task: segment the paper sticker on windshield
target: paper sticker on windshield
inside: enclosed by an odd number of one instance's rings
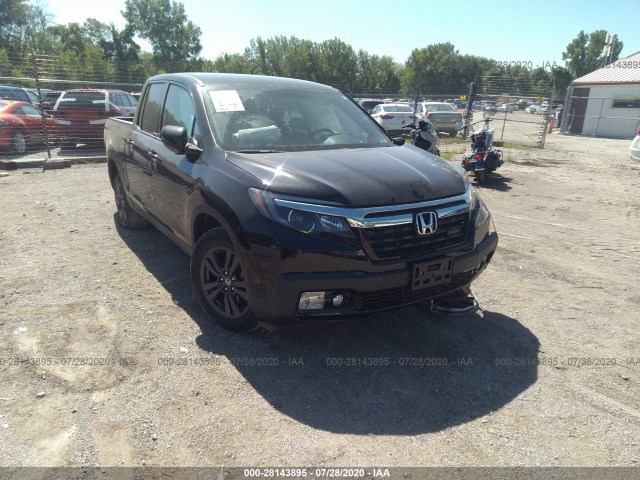
[[[241,100],[236,90],[221,90],[219,91],[209,91],[210,96],[216,112],[230,112],[243,111],[245,110]]]

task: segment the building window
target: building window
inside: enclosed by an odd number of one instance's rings
[[[614,98],[612,101],[612,108],[640,108],[640,98],[624,97],[626,98]]]

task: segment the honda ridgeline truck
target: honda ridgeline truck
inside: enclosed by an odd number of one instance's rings
[[[489,263],[498,243],[489,212],[460,167],[397,139],[391,139],[356,103],[335,88],[306,81],[264,76],[208,73],[183,73],[154,76],[146,82],[134,118],[108,118],[104,132],[110,181],[115,193],[118,221],[123,227],[140,228],[152,224],[190,255],[190,273],[197,298],[208,315],[227,330],[248,331],[260,322],[281,323],[351,317],[427,301],[469,285]]]

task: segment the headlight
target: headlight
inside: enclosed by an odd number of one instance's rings
[[[473,188],[471,194],[470,210],[471,210],[472,219],[475,218],[475,243],[476,245],[482,241],[488,233],[495,231],[490,213],[478,194]]]
[[[261,214],[266,217],[302,233],[309,234],[327,233],[340,235],[354,238],[353,233],[345,218],[314,212],[314,205],[310,204],[300,204],[299,208],[292,207],[290,204],[294,204],[298,202],[293,202],[281,200],[282,205],[279,205],[276,198],[269,192],[259,189],[249,188],[249,195],[253,203]]]

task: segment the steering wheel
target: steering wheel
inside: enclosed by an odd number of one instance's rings
[[[322,143],[332,136],[337,135],[337,132],[334,131],[328,128],[320,128],[310,133],[311,137],[319,143]]]

